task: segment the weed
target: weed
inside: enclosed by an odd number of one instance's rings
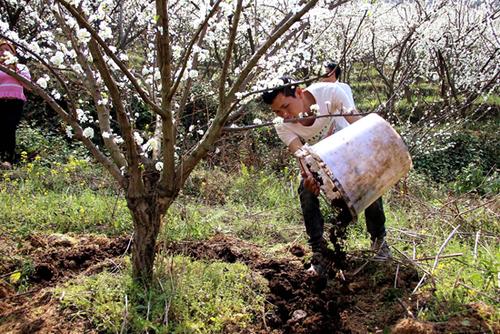
[[[245,328],[255,320],[255,316],[263,311],[265,284],[263,280],[253,275],[244,264],[230,264],[218,262],[208,263],[191,260],[185,257],[160,256],[157,261],[156,278],[154,286],[150,290],[144,291],[134,286],[128,272],[114,273],[104,272],[91,277],[82,277],[72,281],[55,290],[60,297],[62,308],[70,308],[77,314],[87,317],[93,324],[97,330],[108,333],[114,333],[126,330],[137,332],[152,330],[158,333],[219,333],[229,330]]]

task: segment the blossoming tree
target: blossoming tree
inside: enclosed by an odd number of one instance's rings
[[[156,242],[163,216],[174,201],[197,163],[213,148],[230,114],[236,110],[244,91],[281,62],[277,56],[283,49],[296,52],[293,38],[302,35],[308,21],[308,13],[319,0],[276,1],[271,4],[258,0],[201,0],[188,2],[160,0],[145,3],[137,0],[116,1],[66,0],[28,0],[15,3],[9,2],[10,14],[19,9],[18,16],[0,24],[0,35],[16,44],[21,55],[28,58],[43,74],[30,83],[2,64],[0,69],[21,80],[54,109],[66,125],[68,135],[84,144],[96,160],[104,166],[124,190],[127,203],[132,214],[134,226],[132,260],[134,278],[147,285],[152,278]],[[179,126],[185,104],[194,98],[191,89],[194,82],[202,82],[213,89],[211,93],[217,97],[217,110],[203,130],[192,127],[202,137],[193,146],[183,150],[179,148],[183,140],[183,130]],[[138,102],[153,115],[153,126],[141,128],[137,120],[139,115],[133,104]],[[322,6],[333,9],[349,0],[322,1]],[[62,98],[67,102],[67,108],[60,107]],[[288,61],[289,68],[297,64]]]

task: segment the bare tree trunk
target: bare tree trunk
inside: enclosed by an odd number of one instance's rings
[[[160,207],[156,198],[152,197],[142,197],[140,198],[127,198],[127,203],[133,217],[134,228],[134,232],[132,254],[132,275],[135,281],[141,283],[145,286],[150,286],[153,278],[153,268],[156,251],[155,252],[157,238],[161,224],[162,217],[167,210]]]

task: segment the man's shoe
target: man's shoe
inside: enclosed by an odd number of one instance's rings
[[[373,241],[372,242],[371,249],[375,254],[373,258],[374,260],[383,261],[390,259],[392,256],[390,249],[385,239],[383,238],[378,239],[378,238]]]
[[[314,252],[312,257],[311,260],[311,267],[306,271],[309,273],[315,276],[321,277],[325,277],[327,275],[328,269],[331,263],[331,262],[326,255],[321,252]]]

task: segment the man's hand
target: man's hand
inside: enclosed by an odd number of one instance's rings
[[[309,170],[307,170],[302,172],[302,176],[304,180],[304,186],[305,188],[316,196],[318,196],[320,191],[320,187],[318,182],[314,178]]]

